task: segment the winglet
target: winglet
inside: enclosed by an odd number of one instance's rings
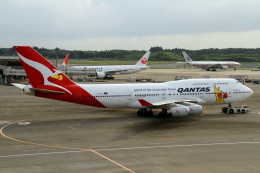
[[[62,65],[64,66],[68,66],[68,60],[70,56],[70,54],[67,54],[64,60]]]
[[[145,65],[149,62],[148,61],[150,55],[150,51],[147,51],[143,56],[135,65],[140,66],[147,66]]]
[[[182,51],[184,58],[186,62],[192,62],[192,60],[185,51]]]
[[[142,99],[138,99],[138,100],[142,106],[152,106],[152,104]]]

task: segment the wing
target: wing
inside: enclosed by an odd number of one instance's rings
[[[117,70],[105,71],[105,73],[110,74],[114,74],[118,72],[121,72],[130,70],[131,69],[127,69],[123,70]]]
[[[151,103],[145,100],[141,99],[138,100],[142,106],[157,108],[169,109],[176,106],[176,105],[181,104],[196,104],[205,102],[204,100],[197,98],[196,99],[192,98],[186,98],[188,99],[180,100],[168,100],[160,102],[157,102]]]

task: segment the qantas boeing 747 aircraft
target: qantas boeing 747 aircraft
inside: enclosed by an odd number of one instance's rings
[[[176,116],[186,116],[190,114],[200,114],[202,111],[202,106],[199,104],[207,104],[211,105],[218,104],[227,104],[231,107],[234,102],[247,98],[253,94],[252,90],[234,79],[193,79],[167,82],[163,83],[135,84],[79,84],[75,83],[71,80],[31,47],[23,46],[15,46],[16,50],[25,70],[30,81],[31,85],[12,84],[22,89],[27,94],[36,96],[46,98],[98,107],[103,108],[132,108],[139,109],[136,114],[149,116],[153,115],[152,109],[158,108],[162,110],[158,115],[159,117]]]

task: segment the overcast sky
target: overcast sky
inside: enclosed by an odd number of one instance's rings
[[[35,46],[51,49],[58,47],[62,49],[77,50],[109,50],[113,49],[138,50],[148,50],[152,47],[157,46],[161,46],[165,49],[179,48],[192,49],[194,50],[208,48],[260,48],[260,0],[1,0],[0,5],[1,9],[0,14],[0,48],[8,48],[15,45],[26,46]]]

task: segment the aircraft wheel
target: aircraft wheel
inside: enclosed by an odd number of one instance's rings
[[[148,117],[153,116],[153,114],[152,110],[149,110],[149,111],[146,109],[141,109],[137,111],[137,115],[140,116],[147,116]]]
[[[151,109],[149,112],[148,110],[145,114],[145,116],[150,117],[154,116],[153,115],[153,113]]]
[[[144,115],[143,114],[143,110],[141,109],[137,111],[137,115],[140,116]]]
[[[231,108],[229,111],[230,114],[233,114],[234,112],[233,108],[232,110]]]
[[[227,113],[227,107],[223,107],[222,110],[223,113]]]
[[[206,71],[210,71],[210,69],[206,69]]]
[[[160,118],[164,118],[168,117],[167,110],[161,110],[163,111],[159,112],[158,117]]]
[[[245,110],[241,110],[241,113],[245,113]]]

